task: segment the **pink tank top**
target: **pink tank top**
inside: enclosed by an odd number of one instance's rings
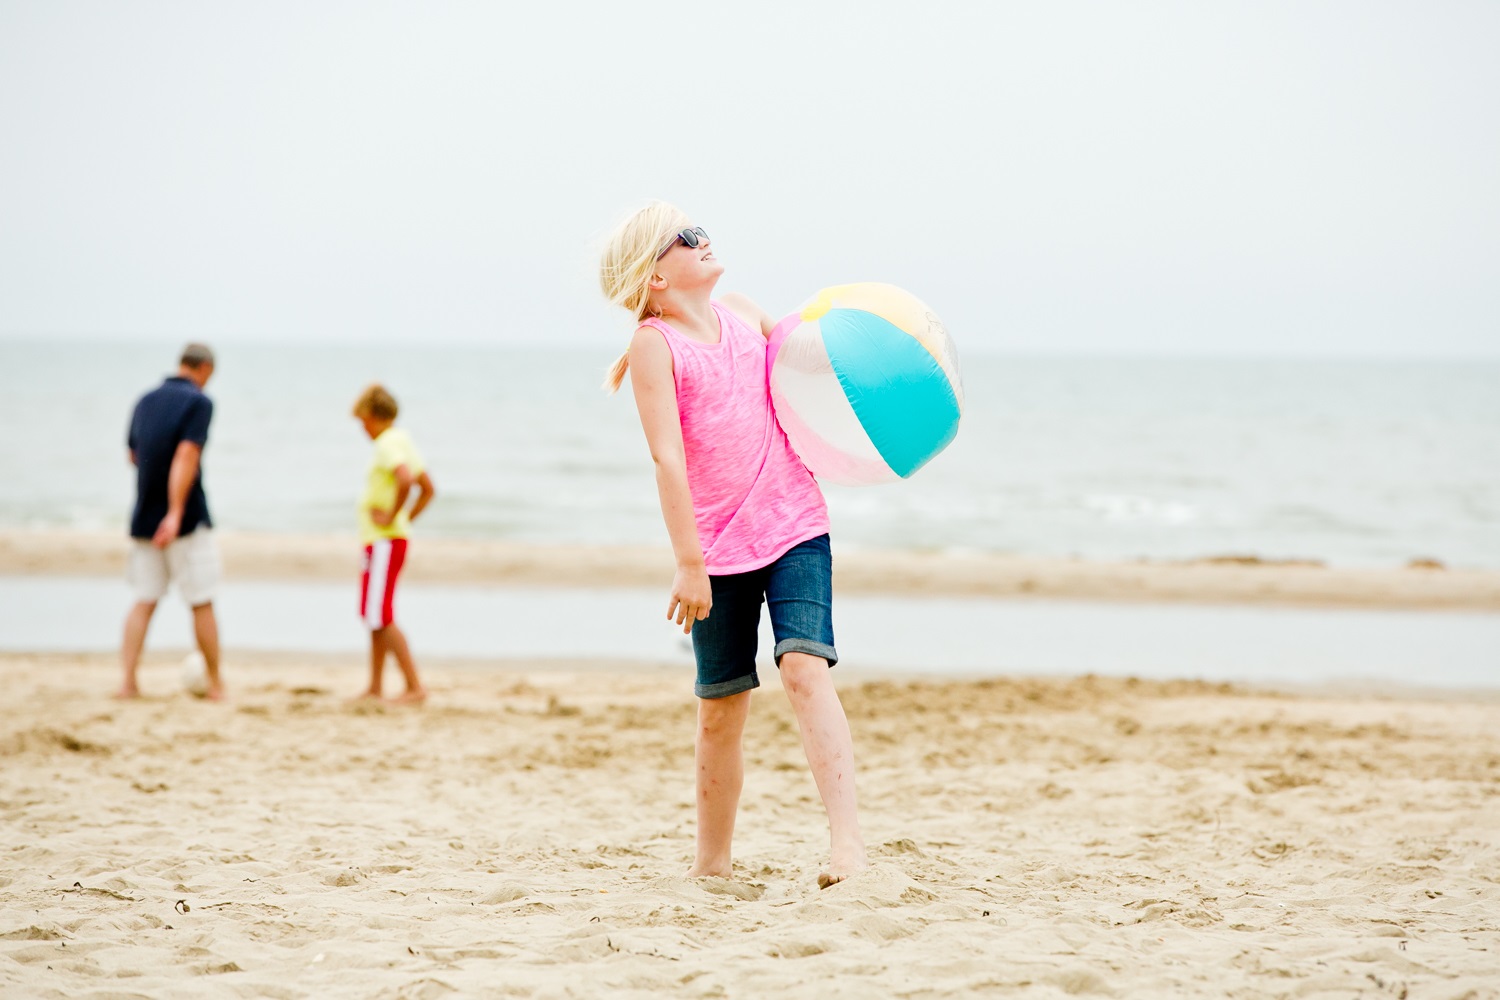
[[[720,325],[720,343],[706,344],[687,338],[654,316],[643,321],[663,334],[673,357],[675,386],[685,451],[687,477],[707,570],[712,575],[741,573],[767,566],[795,545],[830,531],[826,505],[817,483],[791,447],[773,412],[767,379],[767,339],[718,302],[712,303]]]

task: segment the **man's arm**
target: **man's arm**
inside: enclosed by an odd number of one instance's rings
[[[177,447],[170,467],[168,479],[168,512],[159,524],[151,542],[158,548],[165,548],[178,537],[188,495],[198,475],[202,448],[192,441],[181,441]]]

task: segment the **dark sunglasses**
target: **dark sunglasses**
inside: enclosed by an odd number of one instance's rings
[[[679,232],[657,255],[658,260],[674,247],[680,243],[690,248],[695,249],[701,245],[709,242],[709,236],[702,227],[690,227]]]

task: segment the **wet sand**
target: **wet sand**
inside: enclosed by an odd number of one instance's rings
[[[1500,705],[1495,695],[1441,700],[1275,695],[1201,683],[1104,680],[875,681],[843,688],[861,762],[860,793],[874,869],[825,892],[814,887],[827,836],[785,700],[773,683],[755,696],[734,879],[684,880],[692,844],[691,707],[681,670],[601,663],[429,663],[433,702],[423,709],[350,709],[341,701],[363,678],[359,659],[238,654],[229,658],[230,705],[209,705],[179,694],[172,660],[147,657],[143,702],[112,703],[111,656],[0,656],[9,696],[0,705],[0,995],[150,997],[734,996],[1495,997],[1500,935]]]
[[[1113,562],[969,553],[836,550],[835,586],[838,593],[911,593],[974,596],[1382,608],[1500,610],[1500,572],[1426,567],[1349,568],[1300,563],[1270,563],[1234,556],[1190,562]],[[608,546],[535,545],[419,536],[412,547],[405,580],[440,583],[603,587],[618,586],[665,586],[673,572],[667,548]],[[227,576],[234,579],[347,580],[357,572],[358,545],[352,537],[247,534],[221,531],[219,537]],[[129,542],[117,533],[0,530],[0,575],[120,576]]]

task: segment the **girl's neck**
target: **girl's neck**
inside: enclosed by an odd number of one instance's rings
[[[683,335],[709,343],[717,342],[720,335],[720,324],[709,297],[706,295],[689,300],[675,299],[663,305],[660,317]]]

